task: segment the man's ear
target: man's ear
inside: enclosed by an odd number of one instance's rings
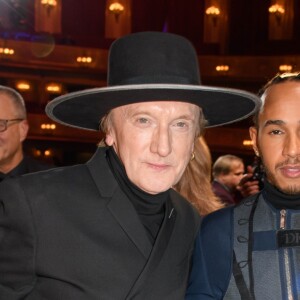
[[[26,139],[29,129],[29,125],[27,120],[25,120],[21,121],[18,125],[19,125],[19,132],[20,138],[20,142],[22,142]]]
[[[258,136],[257,128],[253,126],[252,125],[249,129],[250,138],[251,138],[253,144],[252,146],[254,151],[257,156],[259,156],[259,152],[257,142],[257,134]]]
[[[110,129],[109,131],[106,135],[105,138],[105,142],[108,146],[112,146],[114,142],[114,138],[112,133]]]

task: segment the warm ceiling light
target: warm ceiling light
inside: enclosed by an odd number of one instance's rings
[[[124,11],[124,7],[121,3],[117,2],[115,2],[109,5],[109,11],[115,14],[119,14],[123,12]]]
[[[40,156],[51,157],[53,154],[53,149],[49,148],[51,149],[42,150],[38,149],[34,149],[34,152],[33,153],[35,157],[42,157]]]
[[[269,7],[269,12],[271,13],[275,13],[284,14],[285,12],[285,10],[282,5],[276,4],[273,5]]]
[[[52,93],[59,93],[57,94],[61,93],[62,87],[60,84],[55,83],[51,83],[47,85],[46,86],[46,91]]]
[[[213,24],[215,27],[217,24],[218,18],[220,14],[220,9],[218,7],[214,6],[211,6],[207,8],[205,12],[207,16],[208,15],[211,19]]]
[[[253,141],[251,140],[243,140],[243,146],[252,146],[253,145]]]
[[[50,149],[48,149],[44,151],[44,156],[49,157],[47,156],[52,156],[52,150]]]
[[[225,72],[229,71],[229,66],[227,65],[220,65],[216,66],[216,71],[219,72]]]
[[[280,65],[279,68],[279,70],[282,72],[288,72],[292,71],[293,68],[292,65],[282,64],[284,65]]]
[[[53,7],[57,5],[57,1],[55,0],[41,0],[41,4],[47,6],[52,6]]]
[[[50,14],[52,9],[57,6],[57,1],[55,0],[41,0],[41,3],[45,8],[49,17]]]
[[[125,9],[123,5],[121,3],[117,2],[114,2],[110,4],[108,8],[109,12],[113,13],[115,16],[115,20],[118,21],[119,16]]]
[[[56,129],[56,125],[53,123],[42,123],[44,124],[40,124],[42,125],[40,126],[42,130],[54,130]]]
[[[214,6],[211,6],[207,8],[205,12],[207,15],[212,15],[216,16],[220,14],[220,9],[218,7]]]
[[[21,82],[17,82],[16,87],[18,90],[25,91],[30,90],[31,87],[29,83],[24,81],[19,81]]]
[[[82,56],[84,57],[78,56],[80,57],[76,57],[78,58],[76,59],[78,63],[88,64],[92,62],[92,57],[86,57]]]
[[[282,23],[281,22],[282,15],[285,13],[285,10],[282,5],[280,5],[276,3],[276,4],[273,5],[269,7],[269,13],[273,14],[275,17],[278,24]]]
[[[0,46],[0,54],[7,55],[13,55],[14,53],[14,49],[5,47],[6,48],[1,48]]]
[[[37,149],[35,149],[34,152],[34,156],[36,157],[41,156],[41,150]]]

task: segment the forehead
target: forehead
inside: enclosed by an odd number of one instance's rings
[[[187,117],[195,119],[199,117],[200,109],[199,107],[193,104],[185,102],[173,101],[153,101],[149,102],[144,102],[131,104],[118,107],[112,110],[113,113],[120,114],[120,113],[126,116],[131,114],[138,113],[143,113],[151,115],[159,115],[163,113],[165,116],[169,115],[175,117]]]
[[[0,91],[0,116],[2,116],[2,114],[6,114],[5,115],[9,113],[13,113],[15,110],[14,104],[12,100],[11,100],[9,96],[4,93],[1,93]]]
[[[276,84],[268,88],[262,98],[263,104],[260,114],[260,120],[270,119],[274,119],[287,121],[293,119],[300,120],[300,82],[289,81],[291,82],[287,82]]]
[[[239,167],[243,165],[243,162],[241,160],[235,159],[236,160],[232,160],[231,165],[235,167]]]

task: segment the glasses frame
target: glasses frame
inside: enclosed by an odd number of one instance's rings
[[[9,125],[9,122],[20,122],[24,120],[23,118],[16,118],[14,119],[0,119],[0,133],[3,132],[4,132],[8,129]],[[4,128],[5,129],[1,130],[1,125],[4,124]]]

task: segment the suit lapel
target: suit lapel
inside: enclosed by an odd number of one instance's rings
[[[118,222],[132,241],[143,254],[146,259],[148,259],[152,249],[152,245],[146,233],[145,229],[140,220],[136,211],[131,203],[127,198],[125,194],[120,190],[122,189],[117,189],[111,200],[108,205],[108,208],[111,212],[114,217]]]
[[[111,198],[108,204],[108,208],[110,212],[126,233],[131,240],[141,252],[146,259],[148,259],[152,249],[152,245],[140,220],[133,206],[126,196],[119,187],[110,169],[106,160],[106,148],[99,148],[93,157],[87,164],[92,177],[102,197]]]
[[[138,295],[143,288],[143,285],[145,281],[157,267],[167,248],[173,231],[176,219],[176,211],[173,204],[178,196],[178,194],[171,190],[170,195],[171,199],[166,202],[166,207],[165,216],[157,238],[153,247],[139,218],[138,215],[130,201],[120,188],[108,166],[105,155],[105,148],[99,148],[91,160],[87,164],[92,177],[102,197],[112,198],[108,204],[108,208],[113,216],[123,229],[131,240],[141,252],[147,261],[143,270],[127,296],[126,299],[131,299]]]
[[[111,197],[118,185],[114,177],[114,176],[109,167],[106,158],[106,149],[108,148],[100,147],[99,147],[93,156],[86,164],[93,179],[102,197]]]

